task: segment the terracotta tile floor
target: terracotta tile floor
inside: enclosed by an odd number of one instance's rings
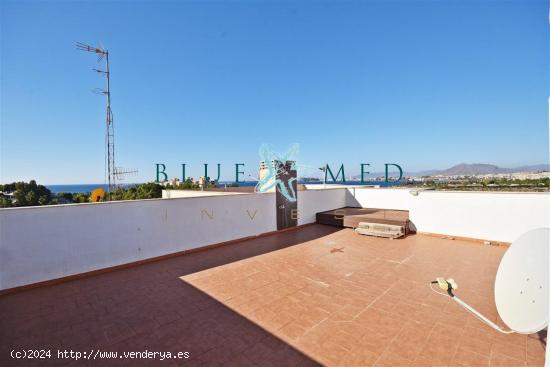
[[[458,295],[485,314],[499,322],[492,295],[495,273],[505,248],[417,235],[398,240],[391,240],[360,236],[348,229],[340,230],[319,224],[292,231],[65,283],[0,297],[0,365],[164,365],[297,366],[305,365],[360,366],[543,366],[546,335],[503,335],[493,331],[445,297],[433,293],[426,283],[437,276],[453,276],[459,284]],[[13,348],[85,351],[96,349],[107,351],[186,351],[191,354],[188,360],[66,360],[60,359],[15,361],[8,356]]]

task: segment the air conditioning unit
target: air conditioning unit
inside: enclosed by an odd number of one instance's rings
[[[385,224],[377,223],[363,222],[359,222],[358,227],[354,229],[357,234],[367,235],[380,237],[391,238],[398,238],[404,236],[405,230],[403,226]]]

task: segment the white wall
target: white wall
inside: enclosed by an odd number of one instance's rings
[[[316,213],[343,207],[347,205],[346,201],[347,189],[343,187],[341,188],[336,188],[324,190],[308,190],[298,191],[298,224],[300,225],[315,222],[316,218],[315,217]]]
[[[276,230],[275,193],[264,193],[149,200],[20,208],[0,209],[0,290],[122,264]],[[298,191],[299,225],[314,222],[317,212],[348,206],[358,206],[409,210],[410,218],[419,231],[499,241],[511,242],[522,233],[530,229],[550,225],[550,193],[487,193],[422,191],[416,196],[411,195],[408,189],[373,189],[341,186],[337,188]]]
[[[162,190],[162,198],[178,198],[199,197],[212,196],[235,195],[242,195],[247,193],[234,192],[216,191],[185,190],[176,190],[170,189],[168,190]]]
[[[418,231],[499,241],[512,242],[521,234],[531,229],[542,227],[550,227],[550,194],[544,193],[498,193],[476,192],[447,192],[425,191],[416,196],[411,196],[410,207],[410,218],[416,226]]]
[[[199,197],[112,202],[106,203],[65,205],[41,207],[13,208],[0,210],[0,290],[109,267],[222,242],[260,234],[276,230],[276,206],[274,193],[250,194],[211,195],[205,193]],[[299,191],[298,195],[299,225],[315,222],[317,212],[346,206],[346,188],[327,190]]]
[[[165,200],[161,199],[104,203],[6,209],[0,210],[0,290],[99,269],[144,259],[276,230],[275,194],[246,195],[233,195]]]
[[[396,189],[374,188],[348,187],[348,192],[349,192],[347,200],[348,206],[356,206],[372,208],[378,208],[402,210],[410,210],[410,201],[413,196],[409,193],[411,189]]]
[[[409,217],[415,226],[417,231],[497,241],[512,242],[521,234],[531,229],[541,227],[550,227],[550,193],[539,193],[475,192],[437,191],[409,189],[389,189],[353,188],[349,187],[348,192],[347,205],[374,208],[409,210]],[[416,196],[410,192],[419,192]]]

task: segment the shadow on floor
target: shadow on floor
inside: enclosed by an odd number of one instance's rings
[[[245,241],[222,247],[50,286],[33,289],[0,297],[0,366],[65,365],[153,365],[157,366],[188,365],[214,366],[219,365],[315,366],[319,364],[253,323],[202,292],[180,280],[181,276],[273,251],[325,236],[340,230],[330,226],[314,225],[297,230]],[[159,356],[155,359],[120,359],[121,352],[146,352],[189,352],[189,359],[168,358],[161,361]],[[17,351],[30,350],[51,350],[51,358],[39,359],[14,359],[9,356],[13,349]],[[58,351],[81,352],[81,360],[58,358]],[[95,354],[98,349],[103,352],[114,351],[119,353],[116,359],[107,359]]]

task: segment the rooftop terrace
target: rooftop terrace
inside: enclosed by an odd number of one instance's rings
[[[82,361],[52,359],[47,361],[10,359],[9,353],[14,347],[86,351],[97,349],[125,352],[147,350],[153,351],[190,352],[190,359],[165,361],[133,360],[132,365],[179,365],[290,366],[305,365],[356,366],[543,366],[546,335],[503,335],[494,331],[446,298],[431,291],[427,283],[438,276],[453,276],[459,284],[458,295],[493,320],[499,322],[493,299],[493,286],[498,263],[507,248],[419,234],[396,240],[359,236],[351,230],[313,224],[289,231],[236,242],[231,244],[50,286],[36,288],[0,296],[0,365],[82,365]],[[120,360],[101,360],[90,365],[106,365],[128,363]]]

